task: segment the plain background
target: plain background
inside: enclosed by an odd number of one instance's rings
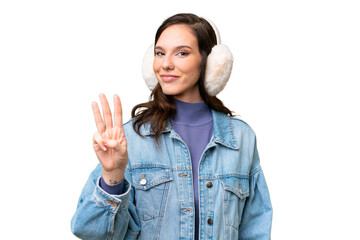
[[[91,171],[98,163],[92,148],[92,136],[96,129],[91,110],[91,102],[98,99],[98,93],[105,93],[112,103],[112,97],[116,92],[122,98],[125,120],[129,120],[132,106],[148,100],[149,92],[142,78],[141,68],[143,53],[152,42],[157,28],[165,18],[179,12],[191,12],[211,19],[219,28],[223,43],[229,46],[235,58],[232,76],[227,86],[218,97],[256,131],[261,162],[270,191],[274,212],[273,218],[272,239],[360,239],[359,137],[360,133],[359,95],[360,65],[360,10],[358,1],[305,0],[299,1],[132,1],[38,1],[13,1],[0,2],[0,108],[1,184],[0,213],[2,225],[0,239],[77,239],[70,233],[70,220],[75,211],[80,192]]]

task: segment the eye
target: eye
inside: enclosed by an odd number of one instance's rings
[[[166,55],[163,53],[165,52],[158,51],[157,52],[156,50],[155,55],[160,56]]]
[[[186,56],[190,53],[183,51],[181,51],[177,53],[177,55],[182,56]]]

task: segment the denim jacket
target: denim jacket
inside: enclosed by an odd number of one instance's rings
[[[165,240],[186,239],[193,239],[195,227],[194,198],[190,153],[185,143],[171,126],[170,121],[163,130],[157,146],[150,130],[150,124],[146,124],[141,127],[140,132],[144,137],[139,136],[132,128],[132,120],[123,125],[128,145],[129,160],[125,175],[125,193],[120,195],[110,195],[99,187],[99,181],[102,171],[100,163],[91,174],[81,194],[76,212],[72,220],[71,227],[74,234],[82,239],[161,239]],[[198,166],[199,180],[199,239],[222,239],[229,240],[234,239],[253,240],[270,239],[272,216],[272,208],[266,182],[259,161],[255,135],[252,129],[243,121],[212,110],[214,124],[213,135],[203,153]]]

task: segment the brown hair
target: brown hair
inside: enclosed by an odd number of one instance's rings
[[[203,100],[208,106],[210,108],[216,111],[222,112],[230,116],[233,116],[231,111],[227,108],[224,105],[216,96],[210,96],[206,91],[204,85],[204,78],[205,74],[207,57],[210,53],[213,47],[217,43],[216,36],[213,28],[205,19],[201,18],[196,15],[188,13],[180,13],[166,19],[158,29],[155,36],[155,44],[156,44],[162,32],[169,26],[177,24],[186,24],[192,31],[197,39],[200,52],[202,56],[200,77],[197,83],[199,88],[200,94]],[[151,122],[151,129],[155,136],[156,141],[158,141],[160,135],[167,123],[176,113],[176,108],[173,96],[164,94],[159,84],[158,83],[151,93],[149,98],[149,102],[138,104],[132,110],[132,117],[135,118],[133,125],[134,130],[140,135],[140,127],[147,122]]]

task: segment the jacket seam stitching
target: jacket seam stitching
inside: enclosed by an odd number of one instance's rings
[[[250,172],[250,178],[254,177],[254,175],[255,175],[261,171],[261,169],[260,165],[258,166]]]

